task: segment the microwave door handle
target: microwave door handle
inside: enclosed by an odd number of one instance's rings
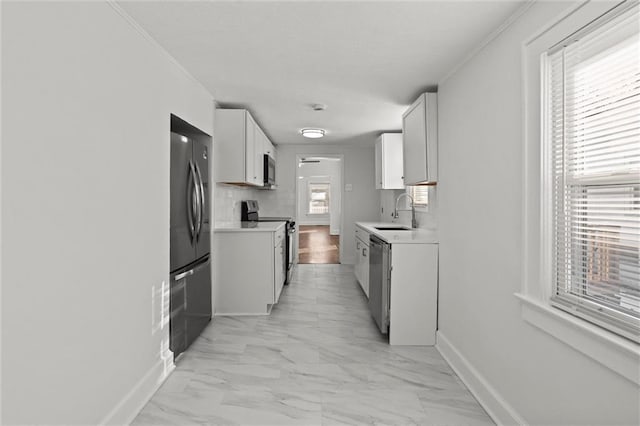
[[[198,215],[197,224],[198,222],[197,237],[199,241],[203,226],[204,214],[204,206],[205,202],[204,187],[202,177],[199,166],[197,162],[195,162],[195,168],[197,176],[197,186],[199,190],[199,195],[198,202],[199,206],[198,211]]]
[[[194,195],[195,189],[195,171],[194,166],[192,161],[190,159],[189,164],[189,171],[187,189],[187,214],[189,222],[189,227],[191,235],[191,245],[194,242],[196,234],[195,218],[194,215],[197,207],[193,203],[197,203],[196,198]]]

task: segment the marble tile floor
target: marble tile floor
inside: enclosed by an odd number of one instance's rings
[[[434,347],[391,347],[379,332],[369,314],[366,299],[354,277],[352,265],[308,265],[296,266],[291,284],[285,288],[270,316],[216,317],[180,359],[175,370],[135,419],[134,425],[378,425],[494,425],[491,420]]]

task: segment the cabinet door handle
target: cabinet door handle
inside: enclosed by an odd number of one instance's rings
[[[360,250],[360,244],[361,243],[357,242],[357,250]]]
[[[366,247],[362,249],[363,256],[366,257],[367,255],[367,251]]]

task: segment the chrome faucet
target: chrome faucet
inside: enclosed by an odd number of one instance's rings
[[[411,210],[412,214],[411,227],[413,228],[417,228],[417,223],[415,215],[415,209],[414,200],[412,196],[405,192],[405,193],[400,194],[396,199],[395,208],[393,216],[396,220],[399,216],[398,211],[398,203],[401,197],[406,196],[411,200]]]

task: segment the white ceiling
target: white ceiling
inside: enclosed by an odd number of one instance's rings
[[[274,144],[311,143],[372,144],[378,133],[401,130],[401,114],[421,92],[433,88],[521,5],[523,1],[326,1],[210,1],[171,2],[161,1],[119,1],[119,5],[187,70],[208,89],[221,107],[248,108]],[[322,140],[306,140],[298,132],[303,127],[321,127],[328,131]],[[327,110],[314,112],[310,106],[315,103],[327,104]]]

